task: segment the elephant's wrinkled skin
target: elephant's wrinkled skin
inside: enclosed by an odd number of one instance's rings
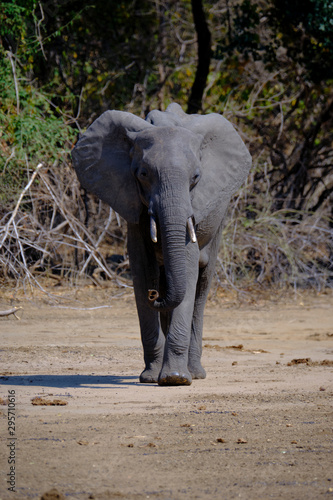
[[[140,382],[157,382],[161,385],[190,385],[193,378],[203,378],[207,375],[201,364],[203,313],[216,261],[223,220],[230,198],[246,178],[251,165],[251,157],[241,139],[231,124],[220,115],[186,115],[178,104],[171,104],[165,112],[151,111],[145,120],[128,113],[117,111],[107,111],[94,122],[78,142],[72,153],[75,168],[82,186],[113,207],[128,223],[128,248],[144,352],[145,368],[140,377]]]

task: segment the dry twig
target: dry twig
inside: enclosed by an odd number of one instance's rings
[[[6,317],[13,314],[17,320],[21,320],[20,319],[17,315],[16,317],[16,312],[21,309],[23,308],[21,307],[14,307],[12,308],[4,311],[0,311],[0,317]]]
[[[28,283],[31,289],[37,286],[45,292],[41,285],[40,276],[57,276],[59,282],[65,277],[76,278],[87,274],[92,277],[95,267],[103,273],[103,278],[114,279],[115,273],[108,266],[100,248],[107,248],[104,241],[110,238],[119,219],[112,209],[98,204],[92,199],[83,205],[79,184],[74,172],[66,162],[43,167],[43,163],[39,164],[25,187],[22,191],[12,212],[6,214],[0,222],[0,274],[5,278],[14,278],[19,286]],[[100,224],[104,217],[105,222]]]

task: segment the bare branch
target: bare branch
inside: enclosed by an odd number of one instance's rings
[[[19,199],[11,216],[10,219],[4,228],[4,235],[0,244],[0,248],[1,250],[3,244],[7,237],[10,225],[12,224],[14,220],[25,194],[29,189],[39,171],[43,166],[43,163],[39,163],[32,175],[30,180],[21,193]]]
[[[16,72],[16,67],[13,54],[11,51],[7,51],[7,55],[10,61],[12,68],[13,75],[15,88],[16,96],[17,112],[18,116],[20,112],[20,107],[19,90],[17,77]]]
[[[17,320],[21,320],[20,319],[17,315],[16,317],[16,312],[21,309],[23,308],[21,307],[15,307],[8,310],[2,311],[0,311],[0,317],[5,317],[13,314]]]

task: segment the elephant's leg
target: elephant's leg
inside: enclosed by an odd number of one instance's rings
[[[144,354],[145,368],[140,376],[140,382],[145,383],[157,382],[162,365],[164,349],[165,339],[164,335],[161,329],[158,312],[153,310],[148,304],[147,295],[148,289],[157,288],[159,271],[149,238],[145,240],[145,235],[141,233],[139,225],[132,225],[128,224],[128,250],[134,287],[136,303],[140,326],[142,343]]]
[[[140,375],[140,383],[150,383],[157,382],[162,365],[165,341],[164,335],[160,327],[158,313],[136,298],[139,321],[140,325],[141,337],[143,347],[144,355],[145,368]],[[137,297],[137,286],[134,285],[136,297]]]
[[[197,245],[191,242],[186,245],[186,291],[185,296],[181,304],[174,309],[170,315],[170,322],[168,332],[166,339],[162,369],[158,381],[159,385],[190,385],[192,381],[191,375],[188,369],[188,358],[191,333],[191,327],[198,274],[199,250]]]
[[[170,324],[172,312],[161,312],[160,315],[160,321],[162,330],[165,336],[167,336]]]
[[[207,267],[199,270],[199,274],[197,290],[197,297],[195,303],[193,314],[190,345],[189,350],[188,368],[193,379],[202,379],[206,377],[206,372],[201,363],[202,347],[202,340],[203,322],[204,310],[209,290],[209,286],[207,283],[206,275]]]
[[[203,267],[200,266],[194,307],[189,354],[188,367],[193,379],[202,379],[206,377],[206,373],[201,363],[202,349],[203,320],[204,314],[204,310],[215,269],[216,260],[218,252],[222,227],[220,228],[214,238],[205,249],[201,258]]]

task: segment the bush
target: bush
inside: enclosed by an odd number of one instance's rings
[[[4,206],[9,206],[17,197],[20,191],[27,182],[30,173],[42,160],[51,163],[58,162],[70,149],[74,136],[73,130],[66,121],[60,110],[53,107],[49,98],[45,95],[23,76],[19,63],[15,60],[13,55],[8,55],[0,62],[0,79],[3,90],[0,96],[0,122],[2,131],[0,137],[0,157],[2,168],[0,179],[0,203]]]

